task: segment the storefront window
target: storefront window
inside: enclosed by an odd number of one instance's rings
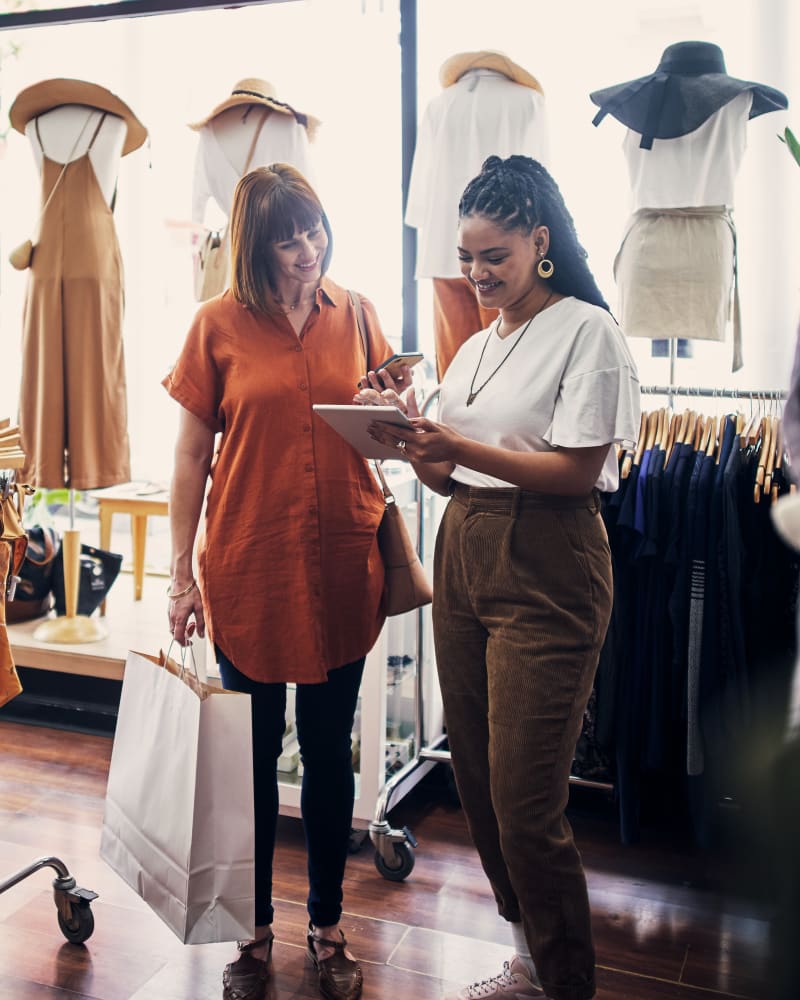
[[[580,0],[545,5],[496,0],[489,7],[481,0],[438,0],[419,4],[419,115],[440,89],[437,71],[453,53],[489,49],[502,50],[539,80],[546,94],[552,169],[572,213],[593,270],[613,312],[616,305],[616,287],[612,268],[628,216],[628,178],[622,150],[624,127],[609,116],[596,128],[591,122],[597,109],[589,99],[591,91],[653,73],[665,48],[674,42],[703,39],[723,48],[728,75],[775,86],[789,97],[789,111],[765,114],[748,122],[747,147],[737,180],[734,213],[738,234],[745,365],[735,377],[731,374],[731,336],[725,344],[694,341],[694,358],[676,361],[676,381],[682,385],[753,388],[785,388],[788,382],[795,331],[800,317],[800,252],[792,235],[800,218],[800,172],[777,137],[787,124],[800,132],[800,69],[789,47],[800,34],[798,6],[785,0],[762,3],[751,0],[690,0],[677,4],[656,0],[623,0],[612,5]],[[650,341],[631,339],[643,384],[664,384],[669,378],[669,359],[652,357]],[[420,337],[427,350],[432,341],[430,289],[420,282]]]
[[[278,98],[322,120],[313,151],[316,185],[330,217],[334,235],[331,278],[368,296],[376,305],[386,333],[399,349],[401,329],[401,167],[399,14],[397,4],[388,0],[308,0],[294,2],[0,32],[0,228],[0,333],[3,345],[0,416],[16,413],[19,378],[19,348],[26,273],[13,270],[6,259],[11,248],[32,235],[39,208],[39,177],[27,138],[9,128],[7,112],[19,90],[42,80],[64,76],[98,83],[123,99],[149,131],[149,142],[121,160],[115,216],[125,271],[125,347],[133,476],[138,479],[166,480],[170,473],[178,409],[159,383],[178,353],[196,306],[193,296],[191,236],[191,201],[197,136],[186,125],[205,116],[228,95],[239,80],[252,76],[272,83]],[[210,202],[208,223],[222,218]]]
[[[8,109],[21,88],[59,75],[100,83],[127,102],[149,131],[149,143],[120,161],[116,219],[125,269],[126,313],[124,329],[133,471],[136,479],[165,480],[169,476],[177,413],[159,383],[178,352],[196,305],[192,295],[191,199],[197,136],[187,127],[222,100],[240,78],[257,77],[273,83],[278,97],[323,121],[313,149],[317,186],[331,218],[335,239],[331,276],[374,300],[388,337],[399,347],[402,321],[402,201],[399,0],[297,0],[228,8],[90,23],[31,27],[0,32],[0,335],[3,347],[0,415],[15,414],[19,381],[19,344],[26,275],[10,269],[8,251],[33,233],[39,205],[39,180],[28,140],[8,127]],[[735,376],[730,374],[731,344],[695,343],[694,358],[677,360],[676,381],[686,385],[780,388],[786,383],[800,304],[800,253],[793,238],[800,212],[800,174],[776,135],[787,125],[800,132],[793,99],[800,91],[800,70],[788,47],[800,28],[800,11],[788,0],[691,0],[676,6],[659,0],[623,0],[608,17],[608,6],[585,0],[543,6],[512,0],[433,0],[418,3],[418,113],[439,90],[438,69],[455,52],[491,48],[505,52],[541,80],[547,97],[552,170],[572,212],[601,287],[614,310],[616,302],[613,262],[627,218],[627,176],[621,148],[623,127],[610,117],[595,129],[590,91],[652,72],[667,44],[688,39],[712,40],[723,48],[729,74],[775,86],[790,97],[789,112],[767,114],[750,121],[734,210],[738,231],[745,367]],[[651,357],[649,342],[632,341],[644,383],[664,383],[669,372],[667,359]],[[430,289],[424,280],[419,285],[419,343],[433,357]]]

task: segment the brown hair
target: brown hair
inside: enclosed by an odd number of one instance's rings
[[[305,231],[321,223],[328,237],[328,245],[321,266],[321,273],[327,272],[332,252],[332,235],[329,223],[318,197],[306,179],[296,168],[283,162],[251,170],[240,179],[235,189],[230,219],[231,253],[231,292],[239,303],[269,315],[281,311],[276,299],[273,278],[272,244],[293,239],[296,231]]]

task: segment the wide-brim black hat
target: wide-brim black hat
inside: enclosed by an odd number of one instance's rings
[[[749,118],[769,112],[788,108],[788,99],[782,92],[760,83],[738,79],[727,74],[722,50],[715,44],[697,41],[673,43],[665,49],[655,72],[640,78],[592,92],[589,97],[600,109],[592,123],[598,125],[609,113],[629,128],[641,134],[641,148],[651,148],[653,139],[669,139],[691,133],[718,110],[744,91],[751,91],[753,96]]]

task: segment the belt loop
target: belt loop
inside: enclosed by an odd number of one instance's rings
[[[522,491],[520,488],[516,488],[513,493],[510,513],[512,518],[516,520],[518,518],[522,497]]]

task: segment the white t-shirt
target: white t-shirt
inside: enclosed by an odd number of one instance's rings
[[[441,387],[439,420],[467,437],[492,446],[522,452],[551,451],[558,447],[590,447],[615,442],[633,445],[639,433],[640,397],[637,370],[621,330],[607,310],[568,296],[536,315],[507,362],[486,382],[519,338],[518,330],[500,340],[494,323],[465,342],[446,371]],[[456,481],[477,487],[505,487],[514,485],[457,465],[451,475]],[[596,484],[600,491],[614,491],[618,485],[618,465],[612,447]],[[466,403],[469,393],[485,383],[469,408]],[[476,373],[484,344],[487,348]]]
[[[654,139],[651,150],[639,148],[640,133],[628,129],[622,144],[628,168],[633,211],[645,208],[667,208],[723,205],[733,207],[735,181],[746,147],[746,128],[752,102],[752,91],[744,91],[710,116],[703,124],[689,134],[669,139]]]
[[[479,173],[483,162],[490,155],[505,157],[516,154],[526,155],[547,164],[547,134],[544,97],[540,92],[512,81],[497,71],[479,68],[467,71],[456,83],[446,88],[429,103],[420,122],[410,177],[405,222],[419,231],[416,278],[461,277],[457,254],[458,202],[468,182]]]

